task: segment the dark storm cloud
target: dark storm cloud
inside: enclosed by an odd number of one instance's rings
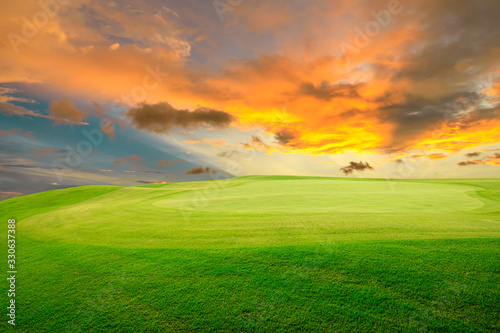
[[[265,143],[260,136],[256,135],[253,135],[252,134],[250,143],[244,144],[242,145],[246,148],[253,148],[257,147],[264,148],[270,148],[270,146]]]
[[[490,108],[480,104],[492,97],[481,91],[490,84],[484,77],[491,74],[498,66],[498,50],[500,46],[500,26],[497,21],[500,10],[500,1],[492,0],[477,1],[459,0],[442,0],[413,2],[405,14],[410,20],[413,14],[419,13],[419,21],[422,22],[421,38],[425,38],[425,43],[416,36],[415,43],[416,48],[409,48],[399,60],[404,65],[396,69],[390,62],[384,64],[378,63],[371,64],[378,78],[389,78],[393,82],[395,91],[399,91],[399,84],[403,82],[419,88],[415,96],[400,96],[390,93],[378,98],[381,104],[379,116],[382,120],[396,124],[389,146],[396,151],[407,146],[444,122],[453,122],[461,129],[470,128],[482,120],[500,118],[500,112],[494,100]]]
[[[374,168],[370,166],[368,162],[364,162],[360,161],[359,163],[357,162],[352,161],[348,163],[350,164],[349,165],[341,168],[340,169],[344,174],[348,175],[355,171],[363,171],[369,169],[373,170]]]
[[[358,85],[354,85],[346,83],[331,84],[327,81],[323,81],[320,85],[314,87],[314,84],[306,82],[302,83],[299,89],[299,94],[310,96],[323,100],[328,101],[336,97],[359,97],[357,90]]]
[[[137,128],[157,133],[165,133],[170,131],[174,127],[189,129],[201,127],[207,127],[224,128],[229,126],[236,118],[230,114],[222,111],[206,108],[198,108],[192,111],[177,109],[167,103],[160,103],[156,104],[143,104],[137,107],[132,108],[127,111],[127,115]]]
[[[493,107],[481,107],[478,105],[472,110],[466,114],[457,116],[454,122],[454,124],[458,126],[462,130],[466,129],[475,125],[480,121],[496,119],[500,119],[500,104]]]
[[[461,166],[465,166],[481,164],[489,164],[497,166],[500,165],[500,161],[498,161],[500,158],[500,153],[495,153],[494,155],[483,157],[485,158],[475,160],[463,161],[459,162],[458,165]],[[466,156],[471,154],[475,153],[470,153],[470,154],[466,154]],[[479,155],[479,152],[476,153]],[[474,155],[472,156],[476,156],[478,155]]]
[[[466,161],[458,162],[457,164],[460,166],[467,166],[471,165],[484,164],[482,161],[478,160],[474,160],[470,161]]]
[[[450,86],[467,81],[471,83],[495,61],[494,54],[484,50],[491,50],[500,46],[500,26],[498,22],[498,13],[500,13],[500,2],[495,0],[472,1],[464,0],[443,0],[439,1],[421,1],[413,4],[420,15],[419,20],[424,23],[424,30],[427,41],[420,49],[407,52],[403,59],[405,66],[392,78],[396,82],[402,79],[409,79],[413,81],[421,81],[435,77],[447,78],[439,81]]]
[[[265,144],[262,139],[258,136],[256,135],[252,135],[251,138],[251,142],[257,144],[261,145],[265,145]]]
[[[476,157],[480,156],[481,154],[481,152],[473,152],[469,153],[466,153],[465,156],[469,158]]]
[[[432,100],[410,94],[403,97],[401,102],[397,104],[385,101],[396,99],[390,94],[377,101],[381,103],[379,110],[381,119],[386,122],[393,123],[395,127],[392,134],[388,149],[394,151],[403,149],[422,136],[428,131],[435,129],[445,122],[464,128],[471,126],[480,120],[492,118],[496,116],[497,111],[481,107],[480,104],[482,100],[480,94],[473,92],[460,92],[447,95],[438,99]]]
[[[427,11],[429,25],[427,26],[427,30],[434,35],[434,43],[430,43],[420,52],[415,54],[408,66],[399,74],[419,80],[438,75],[451,75],[455,70],[457,64],[468,60],[477,59],[483,61],[475,64],[475,68],[470,68],[470,74],[481,70],[485,63],[494,60],[486,58],[485,51],[500,46],[500,26],[498,22],[498,13],[500,13],[500,2],[495,0],[472,1],[464,0],[425,1],[424,7]],[[431,19],[434,17],[440,17],[440,19]]]
[[[286,145],[290,143],[293,139],[297,137],[297,133],[291,129],[283,128],[276,132],[274,137],[277,141],[278,143],[282,145]]]
[[[192,167],[192,168],[185,172],[185,175],[189,175],[206,174],[213,174],[217,173],[217,170],[215,170],[209,167],[204,167],[200,165],[196,167]]]
[[[235,150],[230,150],[232,151],[225,151],[218,154],[219,157],[231,159],[232,158],[239,155],[240,154],[239,152]]]
[[[490,158],[495,159],[500,159],[500,153],[495,153],[495,154],[491,156],[487,156]]]

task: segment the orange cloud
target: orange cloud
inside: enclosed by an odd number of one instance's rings
[[[137,156],[139,155],[132,154],[132,155],[116,159],[113,163],[114,163],[116,167],[119,167],[123,165],[129,165],[138,167],[143,165],[143,163],[140,163],[141,157]]]
[[[439,153],[435,153],[433,154],[412,155],[411,157],[412,159],[416,159],[424,157],[429,159],[432,160],[436,160],[443,159],[449,157],[448,155]]]
[[[41,149],[33,149],[32,152],[39,155],[42,155],[50,153],[59,153],[60,151],[60,149],[55,149],[48,147],[47,148]]]
[[[5,130],[0,130],[0,136],[7,136],[12,135],[16,133],[21,133],[22,131],[22,129],[18,128],[14,128],[7,131]]]
[[[186,161],[182,159],[178,159],[173,161],[164,160],[160,160],[154,163],[156,164],[166,166],[166,165],[170,165],[175,164],[179,162],[184,162]]]
[[[227,143],[224,139],[214,140],[216,139],[213,139],[209,140],[185,140],[184,142],[191,144],[212,144],[216,146],[226,146],[227,144]]]
[[[500,165],[500,153],[496,153],[492,155],[485,157],[482,159],[463,161],[459,162],[458,165],[461,166],[465,166],[483,164],[488,164],[496,166]]]
[[[83,120],[87,117],[84,111],[77,108],[71,99],[63,99],[59,100],[50,102],[50,110],[49,108],[51,118],[55,120],[54,125],[58,125],[63,123],[76,124],[83,124]]]

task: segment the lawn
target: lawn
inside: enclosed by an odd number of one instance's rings
[[[90,186],[47,192],[0,201],[0,213],[4,221],[17,219],[16,242],[18,273],[16,283],[16,330],[23,332],[403,332],[500,332],[500,179],[396,180],[274,176],[248,176],[224,180],[131,187]],[[6,236],[1,238],[1,248],[7,253]],[[0,330],[9,329],[5,315]],[[7,307],[8,297],[4,292],[0,299]]]

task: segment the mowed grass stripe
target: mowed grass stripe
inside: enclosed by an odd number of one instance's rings
[[[166,186],[154,188],[136,187],[120,189],[85,201],[27,218],[19,226],[25,234],[35,238],[79,244],[140,248],[220,248],[283,245],[303,245],[334,241],[350,241],[363,240],[486,237],[499,236],[498,220],[478,211],[495,212],[497,201],[483,198],[480,194],[486,187],[468,184],[405,181],[355,180],[293,178],[285,180],[272,177],[245,177],[225,181],[170,184]],[[317,194],[316,199],[311,200],[310,193]],[[287,201],[290,206],[288,212],[284,212]],[[476,198],[471,197],[470,193],[476,193]],[[224,212],[217,211],[226,207]]]

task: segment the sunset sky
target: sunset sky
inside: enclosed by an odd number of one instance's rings
[[[500,169],[500,0],[367,0],[310,1],[288,0],[167,0],[111,1],[73,0],[0,1],[0,67],[0,199],[62,187],[96,184],[128,185],[224,178],[241,175],[266,174],[330,176],[335,177],[408,178],[499,177]]]

